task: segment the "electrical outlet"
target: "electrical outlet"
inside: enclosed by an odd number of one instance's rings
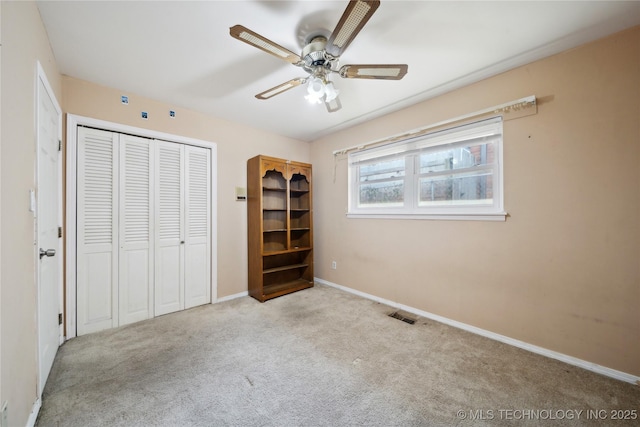
[[[332,261],[331,265],[331,269],[336,270],[337,268],[337,263],[336,261]]]
[[[0,426],[3,427],[8,427],[8,401],[5,401],[2,406],[1,414],[0,419]]]

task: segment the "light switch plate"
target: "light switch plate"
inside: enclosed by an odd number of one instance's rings
[[[246,193],[246,188],[240,187],[235,187],[236,197],[236,201],[246,201],[247,196]]]

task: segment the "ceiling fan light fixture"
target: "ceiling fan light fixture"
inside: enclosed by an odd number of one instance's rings
[[[338,94],[339,94],[339,90],[335,89],[333,83],[329,81],[325,86],[325,94],[326,92],[325,100],[326,102],[330,102],[337,98]]]
[[[307,101],[313,104],[319,104],[322,102],[321,100],[325,93],[325,89],[324,84],[321,79],[315,77],[311,77],[307,85],[307,90],[308,94],[304,97]]]
[[[311,77],[308,84],[307,89],[309,96],[311,96],[320,99],[325,93],[325,85],[321,78],[315,77]]]
[[[309,103],[314,104],[321,104],[322,102],[322,101],[321,97],[318,97],[314,95],[308,94],[304,96],[306,97],[305,98]]]

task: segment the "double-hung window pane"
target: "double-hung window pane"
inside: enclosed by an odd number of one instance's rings
[[[501,173],[502,123],[501,118],[495,118],[356,152],[349,155],[349,214],[398,215],[453,215],[500,214],[503,210]]]
[[[419,157],[419,193],[418,206],[469,205],[493,205],[493,180],[495,160],[496,141],[461,145],[450,148],[443,148],[421,153]]]
[[[402,206],[404,203],[404,196],[405,160],[403,156],[373,162],[360,165],[358,169],[359,193],[358,204],[362,207],[379,207]]]

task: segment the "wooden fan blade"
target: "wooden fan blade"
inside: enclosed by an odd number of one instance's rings
[[[344,12],[340,20],[328,40],[325,48],[327,53],[336,57],[340,56],[368,21],[380,5],[380,1],[351,0]]]
[[[236,25],[230,28],[230,35],[235,38],[246,43],[293,64],[297,64],[301,62],[300,56],[264,37],[252,31],[241,25]]]
[[[371,64],[369,65],[345,65],[340,68],[339,73],[341,77],[346,78],[382,79],[387,80],[400,80],[405,76],[408,70],[408,64]]]
[[[325,103],[326,108],[329,113],[335,112],[341,109],[342,107],[339,97],[335,97],[332,101],[326,102]]]
[[[274,96],[282,93],[288,90],[298,86],[303,83],[307,79],[303,78],[297,78],[291,80],[287,82],[272,88],[257,95],[255,97],[259,99],[268,99]]]

